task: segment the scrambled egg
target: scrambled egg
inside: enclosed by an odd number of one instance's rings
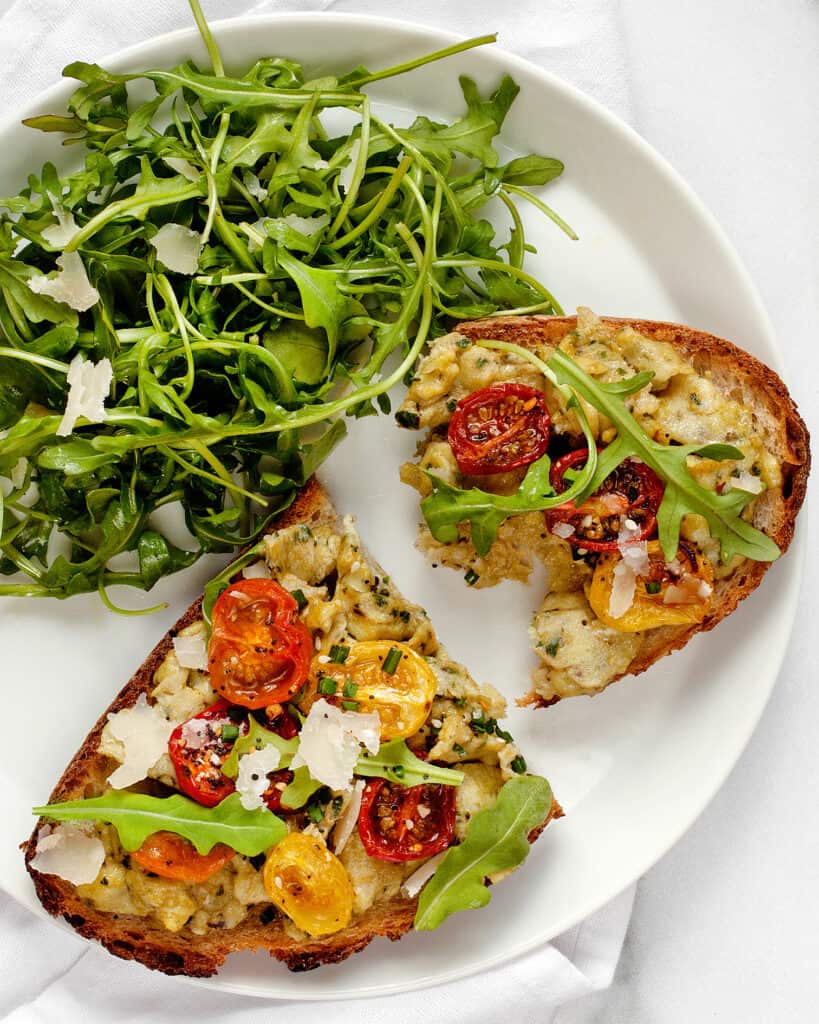
[[[417,738],[431,745],[430,759],[462,766],[467,778],[456,794],[456,836],[462,840],[469,820],[479,810],[494,803],[502,783],[513,775],[512,763],[520,754],[514,743],[485,725],[505,716],[505,699],[493,686],[479,686],[461,664],[452,661],[442,647],[424,610],[403,598],[388,575],[364,555],[359,537],[348,519],[341,532],[324,523],[313,527],[298,524],[278,531],[265,538],[265,562],[252,567],[255,575],[268,573],[289,590],[301,590],[307,600],[300,617],[313,634],[316,654],[328,653],[332,645],[380,638],[406,643],[425,657],[439,683],[432,710]],[[232,928],[241,922],[254,904],[270,904],[258,869],[252,860],[237,854],[209,880],[194,884],[160,878],[143,870],[124,853],[112,826],[96,825],[107,855],[97,880],[77,889],[95,907],[113,913],[152,917],[173,933],[187,927],[196,935],[213,928]],[[354,827],[339,857],[354,887],[354,915],[363,913],[376,902],[396,897],[402,884],[423,860],[396,864],[368,856]],[[172,649],[155,673],[150,700],[170,723],[179,724],[218,700],[206,672],[183,668]],[[333,794],[322,822],[305,826],[333,842],[334,830],[342,818],[349,794]],[[173,788],[178,786],[169,756],[164,753],[148,772],[149,777]],[[99,749],[115,760],[122,760],[123,748],[106,725]],[[201,635],[206,629],[201,620],[184,629],[184,635]],[[292,922],[284,921],[289,934],[302,935]],[[286,819],[291,828],[299,827],[292,816]]]
[[[425,524],[421,526],[418,545],[433,565],[476,574],[475,588],[493,586],[505,578],[527,582],[537,559],[547,568],[547,595],[532,623],[529,634],[542,665],[534,672],[534,692],[544,700],[597,692],[626,670],[641,644],[642,633],[625,634],[599,622],[585,597],[593,571],[582,558],[575,558],[571,544],[547,532],[541,513],[529,513],[506,520],[487,556],[479,557],[471,542],[468,522],[460,525],[457,541],[445,544],[435,541]],[[649,384],[625,400],[631,412],[649,436],[664,443],[726,443],[738,447],[746,457],[741,461],[688,458],[689,469],[702,485],[715,490],[736,485],[752,491],[781,486],[781,472],[776,458],[766,450],[754,425],[752,410],[740,401],[726,396],[673,346],[644,337],[630,327],[614,328],[603,323],[589,310],[579,309],[577,325],[558,345],[588,373],[601,381],[618,381],[647,370],[654,374]],[[566,435],[571,447],[585,446],[576,413],[531,364],[512,354],[482,348],[455,334],[437,339],[418,369],[399,413],[402,422],[429,431],[419,446],[417,460],[401,466],[401,479],[425,496],[432,492],[426,470],[459,487],[479,487],[502,495],[515,492],[524,471],[478,478],[461,475],[445,430],[458,401],[475,390],[503,381],[518,381],[545,391],[554,435]],[[743,560],[738,556],[725,566],[719,558],[719,547],[701,516],[685,516],[680,535],[701,549],[714,566],[716,580],[732,574]],[[612,424],[594,408],[582,402],[594,435],[604,445],[616,436]],[[537,355],[546,360],[553,349],[543,345]]]

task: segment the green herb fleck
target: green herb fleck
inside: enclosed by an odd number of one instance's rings
[[[349,646],[335,644],[331,646],[329,657],[331,663],[339,664],[343,664],[346,660],[349,654],[350,650]]]
[[[384,673],[390,675],[394,674],[400,663],[402,656],[401,650],[393,647],[389,651],[384,659],[382,666]]]

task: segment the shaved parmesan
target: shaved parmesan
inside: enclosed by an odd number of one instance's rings
[[[691,573],[685,573],[677,583],[668,586],[663,596],[663,603],[667,605],[682,604],[696,604],[704,602],[710,598],[713,588],[704,580]]]
[[[557,522],[552,527],[552,533],[562,539],[567,539],[575,533],[575,528],[572,524],[565,522]]]
[[[76,251],[57,257],[57,264],[60,270],[55,277],[49,277],[38,275],[31,278],[27,282],[30,290],[36,294],[45,295],[59,302],[65,303],[77,311],[84,311],[96,304],[99,299],[99,292],[90,283],[81,256]]]
[[[338,791],[349,789],[362,743],[373,755],[378,751],[380,743],[380,720],[377,713],[344,712],[321,698],[312,706],[301,731],[299,748],[290,766],[294,769],[305,764],[313,778]]]
[[[268,191],[261,183],[259,178],[249,170],[245,170],[243,174],[243,182],[248,192],[259,201],[263,201],[268,198]]]
[[[338,182],[339,186],[345,193],[349,192],[350,186],[352,182],[359,157],[361,148],[361,139],[357,138],[351,146],[348,163],[343,167],[338,177]]]
[[[402,883],[401,888],[410,898],[415,897],[435,872],[448,851],[444,850],[429,859]]]
[[[268,773],[275,771],[279,767],[281,756],[280,751],[274,746],[268,745],[241,756],[238,763],[238,774],[236,780],[236,790],[240,795],[240,802],[246,810],[258,809],[264,805],[263,795],[269,787]]]
[[[170,157],[163,157],[164,161],[166,165],[188,180],[193,182],[197,181],[202,174],[194,165],[184,158]]]
[[[358,820],[365,783],[363,779],[357,779],[354,784],[351,795],[346,801],[335,827],[333,836],[334,840],[334,851],[337,856],[343,851]]]
[[[167,223],[150,239],[150,243],[156,250],[158,259],[171,271],[192,276],[198,269],[198,261],[202,246],[201,236],[196,232],[182,225],[174,223]]]
[[[323,213],[318,215],[310,217],[304,217],[294,214],[290,214],[280,218],[270,219],[270,223],[284,225],[309,238],[314,235],[328,224],[330,219],[328,214]]]
[[[89,884],[95,881],[105,860],[105,850],[102,841],[84,825],[69,822],[58,824],[53,830],[46,826],[40,833],[31,866],[40,873],[56,875],[75,885]]]
[[[612,588],[609,598],[609,614],[613,618],[619,618],[625,614],[631,606],[635,597],[637,577],[648,573],[650,568],[647,542],[639,540],[640,528],[632,519],[625,519],[618,532],[617,545],[622,560],[616,565],[613,573]]]
[[[761,493],[764,488],[764,485],[760,477],[743,470],[738,477],[731,480],[731,485],[732,489],[739,489],[754,494]]]
[[[212,738],[210,723],[205,719],[194,717],[183,723],[181,730],[181,738],[186,749],[195,750],[201,749],[210,743]],[[215,754],[217,766],[221,764],[221,759]]]
[[[182,668],[204,671],[208,668],[207,650],[204,633],[190,635],[180,635],[173,638],[173,645],[177,660]]]
[[[113,789],[121,789],[143,780],[154,765],[167,751],[168,740],[175,726],[163,716],[155,706],[147,704],[146,696],[143,692],[133,706],[108,715],[108,731],[124,747],[120,765],[107,779]]]
[[[82,417],[92,423],[104,422],[106,415],[104,400],[108,395],[113,375],[112,365],[107,357],[96,363],[85,360],[78,354],[71,361],[67,377],[69,388],[64,414],[55,434],[59,436],[66,436],[71,434],[78,419]]]
[[[247,579],[260,578],[271,578],[271,572],[265,561],[262,560],[247,566],[242,570],[243,577]]]
[[[50,225],[41,232],[42,236],[49,245],[60,250],[64,249],[77,231],[78,227],[71,211],[65,210],[53,196],[49,195],[52,203],[53,212],[58,224]]]

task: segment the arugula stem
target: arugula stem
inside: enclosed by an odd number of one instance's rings
[[[512,193],[519,196],[533,205],[552,221],[572,240],[578,240],[578,236],[574,231],[555,211],[536,196],[525,189],[518,186],[507,183],[504,186],[504,191]]]
[[[67,375],[69,368],[68,364],[45,356],[12,348],[0,347],[0,357],[15,359],[43,366],[63,374]]]
[[[497,32],[466,40],[462,42],[410,61],[366,75],[345,83],[349,88],[358,89],[364,85],[408,72],[422,66],[468,50],[477,47],[497,42]]]

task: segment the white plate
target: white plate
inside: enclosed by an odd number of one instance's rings
[[[510,726],[533,769],[548,776],[568,815],[544,833],[523,869],[493,892],[492,904],[478,913],[456,914],[435,933],[409,934],[398,948],[381,939],[343,964],[295,976],[265,956],[235,955],[208,985],[252,995],[323,999],[391,993],[431,985],[484,970],[544,943],[601,906],[649,868],[688,828],[724,780],[747,742],[774,684],[794,614],[803,550],[801,535],[785,562],[774,566],[762,587],[726,623],[642,676],[614,686],[593,701],[569,700],[545,712],[520,711],[513,700],[526,689],[531,660],[523,631],[539,599],[539,587],[507,584],[490,591],[469,591],[452,571],[431,569],[413,547],[418,516],[416,494],[397,482],[398,463],[411,455],[415,440],[384,417],[351,423],[350,436],[322,473],[340,510],[356,513],[365,542],[409,597],[423,603],[452,654],[467,663],[478,680],[496,683],[510,699]],[[486,89],[509,71],[522,88],[502,132],[509,153],[535,151],[565,160],[565,176],[547,190],[548,201],[579,231],[576,243],[522,210],[539,253],[527,263],[569,310],[582,302],[605,314],[678,320],[729,338],[778,368],[781,359],[766,314],[740,262],[716,223],[686,185],[643,140],[586,96],[529,64],[496,48],[482,48],[371,88],[381,112],[404,124],[418,112],[450,118],[463,108],[456,76],[468,72]],[[65,602],[3,601],[0,608],[4,661],[3,787],[6,817],[0,851],[0,884],[26,905],[41,913],[16,846],[31,830],[30,805],[42,803],[101,710],[222,560],[211,558],[163,584],[142,602],[170,601],[166,613],[126,620],[108,613],[93,595]],[[239,19],[213,26],[229,68],[241,69],[261,55],[279,54],[304,60],[312,75],[356,66],[384,67],[456,41],[444,32],[366,16],[305,14]],[[20,128],[19,115],[0,128],[0,193],[18,190],[28,171],[60,156],[55,140]],[[122,70],[173,65],[186,56],[207,63],[196,33],[182,30],[101,62]],[[58,111],[71,90],[62,84],[40,97],[25,114]],[[125,591],[119,601],[136,606],[144,596]]]

